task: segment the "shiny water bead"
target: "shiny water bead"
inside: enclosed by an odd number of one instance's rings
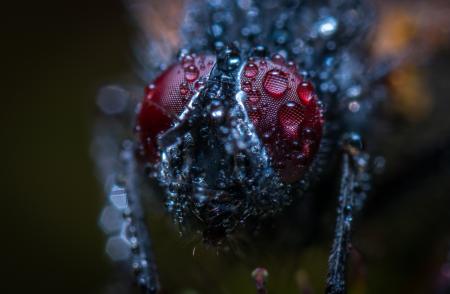
[[[185,82],[184,82],[180,84],[180,94],[183,95],[183,96],[188,94],[189,92],[189,87],[187,83]]]
[[[174,64],[163,72],[150,84],[145,89],[145,95],[140,108],[137,119],[137,125],[136,129],[139,135],[144,155],[149,162],[153,163],[158,160],[157,137],[169,129],[177,119],[193,96],[194,92],[190,90],[202,87],[202,81],[208,77],[215,63],[215,58],[211,56],[184,55],[180,62]]]
[[[248,95],[247,93],[248,101],[253,104],[254,104],[258,103],[261,97],[260,91],[258,90],[251,90],[253,91],[249,91]]]
[[[252,89],[252,85],[250,81],[244,81],[242,84],[242,90],[245,92],[250,92]]]
[[[274,56],[273,54],[272,61],[277,64],[282,65],[286,62],[285,61],[284,57],[280,54],[275,54]]]
[[[286,73],[277,69],[275,69],[270,71],[265,74],[264,79],[263,85],[265,90],[273,97],[279,97],[283,95],[287,89],[288,83],[288,79]]]
[[[361,107],[360,103],[356,101],[351,101],[348,105],[348,110],[349,108],[350,112],[355,113],[359,111]]]
[[[194,65],[192,64],[188,66],[184,69],[185,78],[188,82],[192,82],[196,80],[198,78],[199,74],[199,69]]]
[[[190,65],[194,64],[195,60],[196,59],[192,56],[194,55],[187,54],[189,55],[184,55],[181,60],[182,65],[185,67],[189,66]]]
[[[309,82],[304,81],[299,84],[297,88],[297,94],[303,103],[308,104],[315,94],[314,88],[312,84]]]
[[[152,82],[151,84],[147,85],[144,90],[144,92],[146,96],[153,95],[154,92],[156,87]]]
[[[294,140],[298,139],[300,134],[301,129],[301,125],[304,119],[304,113],[302,108],[299,104],[295,102],[289,101],[281,106],[278,112],[278,123],[283,134],[287,138]]]
[[[248,62],[244,68],[244,73],[245,77],[250,78],[254,78],[258,73],[258,69],[257,65],[252,62]]]
[[[328,37],[332,35],[336,32],[338,26],[338,22],[337,21],[334,17],[329,16],[320,20],[317,24],[319,34],[324,37]]]
[[[291,72],[296,72],[297,70],[296,64],[294,62],[290,61],[287,63],[287,66]]]

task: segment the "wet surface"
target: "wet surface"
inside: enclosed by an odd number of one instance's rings
[[[130,79],[124,74],[132,72],[130,48],[130,29],[119,1],[78,2],[74,4],[47,1],[8,8],[6,43],[4,57],[3,79],[6,85],[1,112],[3,168],[3,215],[6,229],[1,239],[3,267],[8,273],[2,286],[3,293],[125,293],[104,249],[105,239],[97,222],[104,202],[103,189],[96,180],[89,152],[93,117],[98,89],[105,84],[127,83]],[[385,172],[376,176],[374,191],[370,194],[365,211],[356,221],[355,244],[363,264],[352,275],[351,290],[357,293],[428,293],[441,271],[444,278],[447,273],[443,267],[449,246],[450,168],[450,107],[448,102],[450,53],[447,45],[421,70],[430,90],[431,109],[418,119],[409,120],[386,105],[385,119],[379,122],[374,138],[373,152],[385,157]],[[170,293],[197,293],[187,291],[194,288],[200,293],[210,293],[212,288],[221,293],[250,293],[255,290],[250,273],[259,265],[269,270],[269,291],[273,293],[295,293],[308,282],[319,294],[323,288],[334,217],[334,194],[330,197],[323,188],[320,207],[307,211],[291,209],[268,229],[269,235],[256,238],[245,237],[233,249],[233,253],[222,253],[218,257],[213,249],[205,249],[197,239],[181,238],[158,202],[149,202],[154,208],[149,224],[154,238],[155,252],[164,285]],[[288,227],[297,225],[288,216],[302,212],[306,217],[317,210],[322,213],[309,228],[313,242],[304,242],[300,250],[297,230]],[[317,29],[320,34],[330,34],[333,30],[333,21],[325,18]],[[108,222],[110,211],[103,211],[101,225],[115,231],[114,223]],[[110,245],[111,250],[120,250],[120,246]],[[270,238],[276,232],[278,238]]]

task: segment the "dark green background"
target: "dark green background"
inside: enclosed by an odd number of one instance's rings
[[[2,54],[3,89],[1,113],[2,151],[2,214],[7,217],[2,236],[2,268],[7,274],[0,287],[8,289],[5,293],[99,293],[110,273],[109,262],[103,252],[103,237],[97,225],[97,218],[102,203],[101,192],[95,179],[89,153],[89,145],[95,95],[98,87],[121,74],[130,71],[129,40],[126,15],[119,1],[17,1],[2,7],[2,17],[7,23],[2,25],[2,48],[7,51]]]

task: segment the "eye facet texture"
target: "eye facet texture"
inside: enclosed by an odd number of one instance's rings
[[[176,121],[187,105],[196,91],[203,87],[208,77],[215,62],[215,57],[209,56],[185,55],[181,61],[171,66],[163,72],[146,88],[146,92],[138,115],[137,128],[143,148],[144,154],[148,161],[153,163],[158,160],[157,143],[157,137],[169,129]]]
[[[271,58],[250,58],[244,67],[240,77],[241,90],[247,93],[247,98],[245,105],[249,116],[259,136],[266,147],[274,166],[286,182],[293,182],[299,180],[311,162],[318,149],[322,135],[322,129],[324,122],[321,105],[310,82],[303,80],[294,64],[287,63],[279,54]]]
[[[250,58],[243,66],[237,81],[241,90],[246,93],[245,105],[249,118],[262,142],[266,148],[273,166],[280,174],[284,181],[290,183],[300,179],[310,164],[319,147],[324,122],[322,107],[311,83],[303,79],[299,74],[295,65],[287,62],[280,55],[276,55],[271,58]],[[146,159],[151,163],[158,162],[157,142],[158,136],[168,130],[177,120],[195,93],[202,89],[206,82],[215,63],[215,57],[202,55],[186,55],[181,61],[171,66],[156,78],[154,82],[147,87],[145,96],[138,117],[138,131]]]

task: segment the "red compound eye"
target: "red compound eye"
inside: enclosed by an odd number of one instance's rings
[[[215,62],[215,57],[209,56],[186,55],[179,63],[174,64],[158,76],[151,85],[146,88],[145,96],[142,103],[137,122],[137,127],[140,138],[143,145],[143,151],[146,157],[150,162],[154,162],[158,160],[157,145],[157,136],[162,133],[168,130],[177,119],[191,99],[194,93],[203,86],[210,73]]]
[[[250,59],[244,67],[240,78],[241,84],[241,90],[247,93],[247,99],[245,103],[249,116],[268,151],[275,167],[286,182],[293,182],[299,180],[306,170],[317,152],[322,135],[323,120],[322,109],[311,83],[303,80],[295,67],[291,63],[286,63],[280,55],[276,55],[271,59],[266,58],[256,59]]]

